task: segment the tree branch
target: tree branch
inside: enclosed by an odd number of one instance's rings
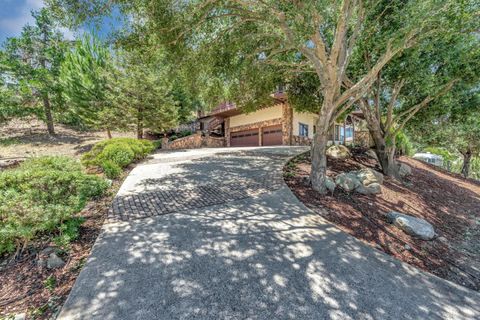
[[[397,127],[395,131],[393,132],[393,136],[396,136],[404,127],[409,120],[418,112],[424,107],[428,105],[432,101],[437,98],[447,93],[459,79],[454,79],[450,81],[436,94],[432,96],[427,96],[423,101],[416,105],[403,112],[396,117],[395,116],[395,121],[404,116],[406,117]]]

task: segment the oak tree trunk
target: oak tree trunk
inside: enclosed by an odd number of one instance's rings
[[[464,159],[463,162],[462,166],[461,173],[465,178],[468,178],[470,170],[470,166],[472,155],[472,153],[469,149],[467,152],[463,154]]]
[[[112,136],[110,128],[107,128],[106,130],[108,139],[112,139]]]
[[[398,166],[395,159],[395,145],[394,140],[388,147],[383,133],[383,131],[378,121],[366,108],[362,108],[365,118],[369,132],[374,142],[375,146],[375,151],[383,173],[388,176],[394,177],[398,177]]]
[[[42,98],[43,98],[44,111],[47,127],[48,132],[50,135],[54,135],[55,133],[53,119],[51,111],[51,107],[50,102],[48,95],[49,94],[44,94]]]
[[[317,131],[314,137],[312,146],[311,159],[311,173],[310,177],[313,190],[325,195],[328,191],[325,184],[326,179],[327,161],[326,152],[328,141],[328,135],[330,118],[326,112],[321,112],[326,108],[322,107],[319,119],[317,123]]]
[[[375,133],[370,132],[371,135],[375,144],[375,151],[383,173],[384,174],[391,177],[398,177],[398,165],[395,158],[395,146],[387,146],[385,139],[381,136]]]

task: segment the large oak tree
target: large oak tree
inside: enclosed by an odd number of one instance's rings
[[[179,66],[189,71],[208,98],[231,100],[241,106],[258,106],[265,102],[274,88],[274,84],[287,81],[289,77],[300,74],[313,74],[318,80],[319,105],[311,108],[318,110],[319,118],[312,148],[312,163],[311,180],[313,188],[320,192],[326,192],[326,151],[329,129],[337,117],[349,108],[369,90],[381,69],[403,51],[415,45],[425,37],[433,35],[441,30],[447,15],[457,11],[459,2],[426,0],[395,1],[345,0],[341,1],[319,0],[302,1],[242,0],[175,1],[171,0],[102,1],[50,0],[58,11],[77,12],[76,17],[80,19],[101,14],[113,3],[132,16],[141,30],[149,37],[147,44],[153,48],[159,45],[165,46],[171,51]],[[396,29],[386,29],[377,45],[380,49],[371,66],[353,82],[345,85],[352,56],[361,41],[378,31],[384,11],[397,22]]]

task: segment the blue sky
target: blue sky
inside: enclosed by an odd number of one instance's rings
[[[23,26],[28,23],[33,24],[33,19],[31,15],[31,11],[40,9],[43,5],[43,0],[0,0],[0,43],[3,43],[6,38],[18,36],[21,32]],[[118,18],[105,17],[97,30],[92,24],[83,26],[80,30],[74,31],[63,28],[60,30],[67,39],[72,39],[86,30],[92,31],[94,30],[97,35],[104,38],[111,30],[120,24]]]

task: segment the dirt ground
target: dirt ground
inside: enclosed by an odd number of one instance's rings
[[[311,188],[306,181],[310,173],[310,158],[305,154],[292,160],[285,168],[285,180],[298,198],[310,208],[343,230],[384,252],[426,271],[474,290],[480,290],[480,183],[448,172],[428,164],[406,157],[400,157],[400,161],[412,167],[412,174],[404,182],[386,177],[382,189],[382,193],[377,195],[365,195],[345,192],[338,187],[333,194],[320,195]],[[391,211],[400,212],[425,219],[433,225],[438,236],[433,241],[425,241],[411,237],[387,222],[386,214]],[[328,159],[328,176],[333,177],[340,173],[367,167],[380,171],[377,161],[366,156],[362,150],[355,150],[351,159],[345,160]]]
[[[94,143],[107,138],[106,132],[91,132],[74,130],[65,126],[58,124],[55,125],[56,136],[49,136],[44,123],[35,119],[26,119],[24,120],[13,120],[7,124],[0,127],[0,167],[6,162],[33,156],[54,155],[63,155],[75,157],[79,157],[90,149]],[[134,137],[134,133],[120,132],[112,132],[113,137]]]

